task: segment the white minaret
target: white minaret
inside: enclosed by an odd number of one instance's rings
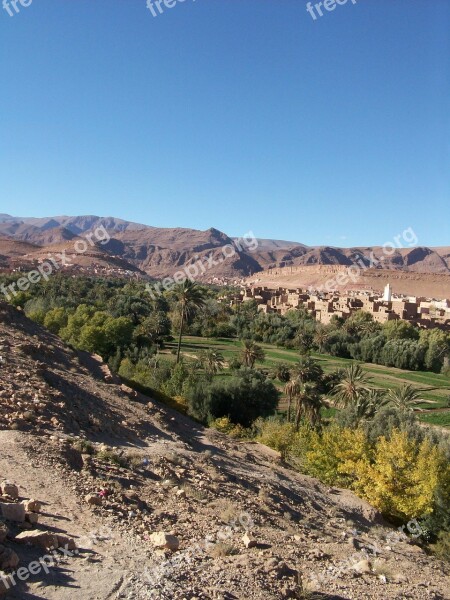
[[[389,283],[385,286],[384,291],[383,300],[389,302],[391,301],[392,297],[392,288],[390,284]]]

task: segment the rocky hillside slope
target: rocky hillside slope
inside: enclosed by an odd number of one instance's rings
[[[201,426],[149,398],[122,387],[97,357],[70,350],[59,340],[10,307],[0,303],[0,514],[0,596],[7,598],[77,599],[262,599],[303,598],[342,599],[449,599],[446,567],[383,523],[376,511],[347,491],[331,489],[286,467],[275,452],[257,444],[239,442]]]
[[[255,240],[247,238],[247,243],[239,242],[214,228],[204,231],[181,228],[168,229],[151,227],[110,217],[84,216],[69,217],[63,216],[44,218],[18,218],[0,214],[0,235],[5,240],[23,241],[43,247],[46,252],[51,251],[52,245],[71,242],[74,236],[82,236],[100,226],[105,227],[111,237],[110,243],[103,247],[110,255],[121,259],[155,277],[170,277],[177,271],[198,260],[203,261],[206,266],[202,279],[208,280],[214,277],[232,279],[248,276],[270,268],[280,268],[288,266],[313,266],[322,265],[351,266],[361,261],[369,265],[371,255],[380,261],[379,268],[398,271],[450,275],[450,248],[397,248],[393,254],[388,256],[381,247],[338,248],[325,246],[309,247],[299,243],[274,240]],[[233,255],[223,253],[224,246],[232,246],[235,251]],[[206,262],[209,255],[214,256],[214,262]]]

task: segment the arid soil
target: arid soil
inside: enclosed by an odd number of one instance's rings
[[[442,299],[450,297],[450,275],[443,273],[421,273],[396,270],[376,269],[360,270],[355,282],[349,277],[344,285],[333,287],[342,292],[349,290],[365,290],[381,292],[388,283],[392,284],[393,293]],[[271,288],[285,287],[289,288],[318,289],[326,285],[328,281],[335,280],[337,274],[341,272],[345,273],[348,267],[342,266],[314,265],[316,266],[306,266],[288,267],[268,270],[258,273],[251,277],[246,279],[245,283],[249,285],[265,286]]]
[[[395,534],[396,530],[384,523],[374,509],[348,491],[332,489],[287,467],[273,451],[257,444],[236,441],[200,425],[145,396],[132,394],[109,377],[98,358],[66,348],[61,341],[7,306],[0,303],[0,484],[5,480],[18,487],[18,498],[0,495],[0,506],[15,506],[34,498],[42,503],[36,524],[28,512],[25,522],[4,520],[9,534],[0,545],[15,554],[21,563],[3,572],[3,578],[47,554],[43,546],[25,544],[20,538],[35,531],[68,537],[78,546],[71,557],[59,550],[59,559],[49,568],[3,591],[3,598],[64,600],[73,599],[265,599],[300,598],[345,599],[449,599],[448,566],[425,553],[414,541]]]

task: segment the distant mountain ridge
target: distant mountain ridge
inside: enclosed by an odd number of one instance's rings
[[[370,262],[371,255],[380,261],[379,269],[434,274],[450,274],[450,247],[429,248],[425,247],[399,248],[388,257],[382,247],[367,247],[341,248],[329,246],[309,247],[301,243],[279,240],[259,239],[256,247],[255,241],[247,245],[214,228],[203,231],[185,228],[158,228],[111,217],[101,217],[94,215],[66,216],[56,216],[44,218],[22,218],[0,213],[0,230],[2,263],[11,255],[17,256],[18,249],[17,242],[26,242],[29,246],[23,247],[31,251],[23,254],[33,259],[33,254],[42,256],[53,247],[67,244],[99,227],[104,227],[111,238],[109,244],[98,247],[106,258],[113,257],[154,277],[167,277],[197,260],[207,261],[211,254],[217,263],[209,267],[203,278],[239,279],[269,269],[296,266],[338,265],[347,266]],[[222,247],[234,244],[235,254],[223,261]]]

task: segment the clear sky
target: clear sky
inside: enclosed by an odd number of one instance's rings
[[[352,0],[315,20],[307,13],[305,0],[184,0],[154,18],[143,0],[34,0],[12,17],[0,5],[0,212],[23,216],[92,214],[111,215],[156,226],[215,227],[233,236],[252,230],[256,236],[342,246],[382,244],[413,226],[421,245],[450,245],[450,0]]]

